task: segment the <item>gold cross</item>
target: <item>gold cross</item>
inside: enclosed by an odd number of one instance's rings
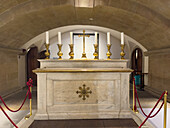
[[[83,37],[83,49],[82,58],[88,58],[86,57],[85,48],[85,37],[90,37],[90,35],[86,35],[85,32],[85,30],[83,30],[83,35],[78,35],[79,37]]]
[[[79,97],[81,98],[83,95],[83,98],[81,99],[86,100],[86,96],[88,99],[89,95],[89,94],[93,93],[92,92],[88,86],[87,89],[85,84],[83,84],[83,88],[81,87],[79,87],[79,90],[81,91],[76,91],[77,94],[80,93]]]

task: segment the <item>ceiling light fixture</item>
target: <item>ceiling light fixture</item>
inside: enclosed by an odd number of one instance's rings
[[[91,21],[95,20],[93,18],[89,18],[90,22]]]

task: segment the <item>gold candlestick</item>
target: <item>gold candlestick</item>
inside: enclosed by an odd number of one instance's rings
[[[49,44],[47,44],[45,43],[46,50],[45,54],[46,58],[44,59],[49,59],[50,55],[49,50]]]
[[[121,44],[121,54],[120,52],[121,59],[126,59],[124,57],[125,55],[124,50],[125,44]]]
[[[98,44],[94,44],[94,46],[95,52],[93,53],[94,57],[94,59],[98,59]]]
[[[106,53],[107,57],[107,60],[111,60],[110,56],[113,54],[110,52],[111,44],[107,44],[108,52]]]
[[[62,44],[57,44],[58,46],[59,51],[57,55],[59,56],[59,60],[63,59],[62,58],[63,53],[61,52]]]
[[[73,48],[74,45],[73,44],[69,44],[70,50],[70,54],[69,52],[70,59],[74,59],[74,55]]]

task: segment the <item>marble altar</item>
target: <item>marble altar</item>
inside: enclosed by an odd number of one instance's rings
[[[40,59],[40,68],[33,70],[37,75],[37,112],[35,118],[36,120],[65,119],[76,119],[109,118],[131,118],[129,102],[129,76],[132,70],[127,67],[128,60],[122,60],[118,59],[110,60],[57,60],[53,59],[45,60]],[[89,88],[92,93],[88,95],[84,101],[76,92],[84,85]]]

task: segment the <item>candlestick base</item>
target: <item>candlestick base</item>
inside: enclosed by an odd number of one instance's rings
[[[74,59],[74,55],[73,48],[74,45],[73,44],[69,44],[70,48],[70,54],[69,52],[70,60],[73,59]]]
[[[107,44],[108,52],[106,53],[107,57],[107,60],[111,60],[110,56],[113,54],[110,52],[111,46],[111,44]]]
[[[45,44],[46,50],[45,54],[46,58],[44,59],[49,59],[50,55],[49,50],[49,44]]]
[[[59,56],[58,60],[61,60],[62,58],[63,53],[61,52],[62,44],[57,44],[58,46],[59,51],[57,55]]]
[[[98,44],[94,44],[95,53],[94,51],[93,55],[95,60],[99,59],[98,58]]]
[[[121,59],[126,59],[124,57],[125,55],[124,50],[125,44],[121,44],[121,54],[120,52]]]
[[[86,55],[86,53],[82,53],[82,58],[85,58],[83,59],[87,58]]]

